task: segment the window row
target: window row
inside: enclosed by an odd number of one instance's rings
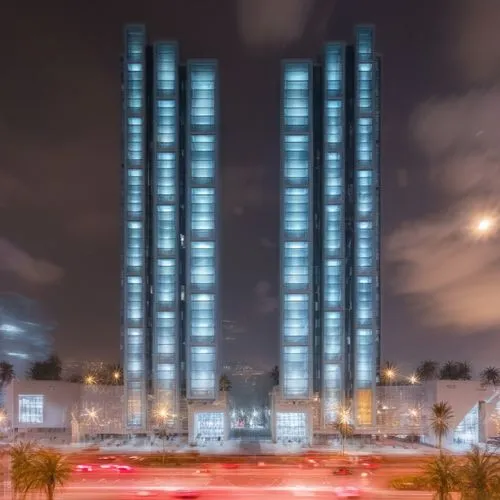
[[[190,350],[190,367],[189,380],[191,387],[191,395],[195,397],[205,397],[215,396],[216,356],[215,347],[201,347],[193,346]]]
[[[326,389],[340,389],[341,387],[342,374],[341,373],[341,368],[339,364],[325,364],[323,368],[323,387]]]

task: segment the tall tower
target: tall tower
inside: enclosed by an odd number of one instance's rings
[[[279,397],[275,398],[275,440],[312,440],[312,427],[323,428],[337,419],[340,411],[347,414],[359,432],[369,431],[375,423],[375,396],[378,373],[380,342],[380,272],[379,263],[380,217],[379,200],[380,164],[380,59],[374,52],[372,27],[356,27],[355,45],[336,42],[326,44],[323,56],[317,64],[310,60],[286,60],[282,66],[281,166],[281,361]]]
[[[123,108],[123,236],[122,293],[122,327],[126,413],[126,428],[131,432],[147,432],[159,425],[166,426],[174,432],[182,431],[181,421],[187,419],[186,399],[210,403],[218,399],[217,337],[219,330],[217,281],[218,245],[217,189],[218,143],[218,76],[217,61],[189,61],[185,66],[180,64],[176,42],[158,42],[148,45],[144,26],[126,26],[125,31],[125,48],[122,73]]]

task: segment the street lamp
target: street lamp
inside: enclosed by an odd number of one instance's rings
[[[113,377],[115,381],[118,381],[120,378],[120,372],[116,371],[113,373]]]
[[[93,434],[95,434],[96,429],[99,424],[98,419],[99,421],[98,411],[93,407],[89,408],[86,408],[84,414],[86,418],[87,424],[93,439]]]
[[[158,406],[154,412],[154,416],[158,424],[160,437],[162,440],[162,445],[163,453],[162,460],[165,461],[166,445],[167,431],[167,427],[172,424],[172,420],[177,416],[169,411],[168,407],[164,406]]]
[[[396,370],[392,368],[389,368],[385,369],[384,374],[385,378],[389,381],[389,384],[392,384],[396,376]]]
[[[418,383],[419,382],[418,377],[414,374],[413,374],[409,377],[409,381],[411,385],[414,385]]]
[[[93,385],[96,384],[96,378],[92,375],[87,375],[84,380],[85,384],[89,385]]]

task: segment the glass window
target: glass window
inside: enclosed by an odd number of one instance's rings
[[[192,242],[191,249],[191,283],[197,291],[211,291],[215,284],[215,270],[216,266],[215,255],[215,246],[214,242]]]
[[[307,128],[309,124],[310,76],[310,65],[307,63],[290,63],[285,66],[284,73],[283,91],[284,115],[284,126],[294,128]]]
[[[216,363],[216,358],[215,347],[205,347],[191,346],[190,370],[191,397],[215,398],[215,385]]]
[[[284,138],[284,166],[285,172],[284,174],[288,183],[293,185],[294,184],[301,185],[309,182],[309,146],[309,137],[306,135],[286,135]]]
[[[225,417],[223,412],[199,412],[195,414],[195,426],[194,424],[196,440],[203,442],[218,441],[224,438],[225,432]]]
[[[295,443],[308,442],[308,428],[307,421],[308,421],[306,413],[302,412],[276,412],[276,435],[277,441],[287,444],[291,442]]]
[[[194,341],[211,341],[215,336],[215,296],[212,294],[193,294],[191,297],[191,335]]]
[[[19,411],[19,423],[30,424],[43,424],[44,404],[44,395],[18,395]]]
[[[190,124],[192,128],[199,130],[209,130],[215,127],[216,75],[216,68],[214,64],[210,63],[197,63],[190,66],[190,85],[191,97]]]
[[[192,203],[191,208],[191,226],[193,239],[202,238],[209,238],[213,237],[213,232],[215,228],[215,188],[192,188],[191,193],[191,199]]]
[[[285,239],[305,239],[308,237],[309,229],[309,190],[306,188],[286,188],[284,196],[284,221]]]
[[[309,375],[309,348],[306,346],[284,346],[283,351],[284,376],[283,387],[283,392],[286,398],[301,397],[308,397]]]
[[[306,242],[284,242],[284,286],[291,290],[300,290],[308,287],[309,283],[309,244]]]
[[[325,62],[325,69],[326,86],[327,92],[334,93],[340,92],[342,88],[342,83],[343,75],[342,77],[343,63],[343,49],[340,45],[328,44],[326,49]]]
[[[343,267],[340,260],[334,259],[325,260],[324,271],[324,298],[326,307],[341,307],[342,303],[343,279]]]
[[[307,294],[294,294],[292,295],[285,295],[283,319],[283,326],[285,342],[296,343],[303,343],[307,342],[309,329],[309,298]]]

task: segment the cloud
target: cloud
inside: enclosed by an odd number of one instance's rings
[[[271,285],[268,281],[262,280],[256,284],[254,288],[254,292],[257,302],[257,309],[259,313],[264,314],[268,314],[274,312],[278,307],[278,301],[277,297],[271,295]]]
[[[454,3],[454,9],[458,9],[456,20],[450,41],[456,56],[455,61],[463,78],[470,83],[481,83],[490,82],[500,77],[500,33],[498,29],[498,22],[500,18],[500,2],[496,0],[484,0],[473,2],[469,0],[462,0]]]
[[[315,0],[237,0],[238,19],[240,34],[244,42],[250,46],[282,46],[293,42],[301,37],[310,14],[315,4]]]
[[[8,240],[0,238],[0,271],[10,272],[16,275],[21,279],[32,284],[47,285],[54,283],[60,280],[64,274],[62,268],[54,264],[42,259],[37,259],[18,247]]]
[[[496,327],[500,324],[500,308],[497,303],[500,292],[500,234],[482,239],[475,238],[470,226],[484,214],[500,217],[500,206],[498,202],[500,195],[500,130],[497,125],[497,111],[500,107],[500,88],[486,88],[442,99],[434,99],[419,107],[412,121],[412,133],[430,166],[429,189],[437,191],[438,198],[448,207],[446,213],[438,213],[412,222],[396,231],[388,241],[387,258],[399,264],[400,271],[394,283],[397,292],[410,297],[424,321],[433,325],[452,327],[466,333]]]

